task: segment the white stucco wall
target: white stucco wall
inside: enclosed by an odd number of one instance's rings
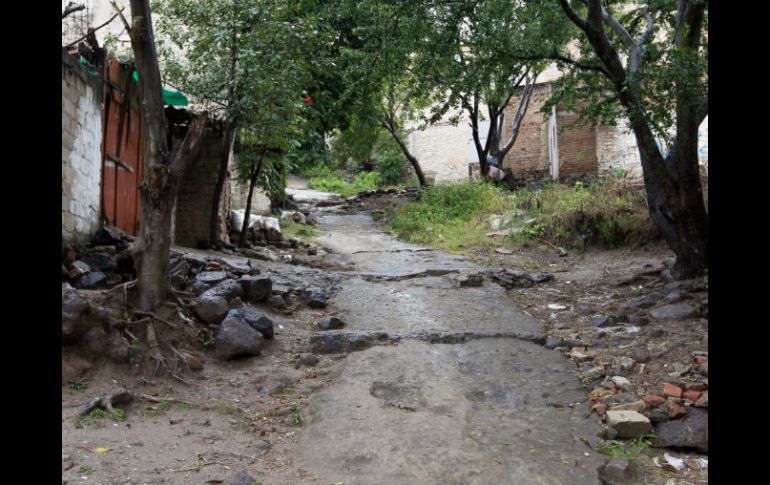
[[[85,70],[73,62],[69,64],[63,55],[62,74],[62,231],[63,241],[72,242],[88,239],[98,227],[100,202],[102,118],[101,104],[98,92]]]

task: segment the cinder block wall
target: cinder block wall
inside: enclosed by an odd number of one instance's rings
[[[100,204],[102,121],[102,110],[101,103],[102,91],[99,78],[88,73],[87,69],[70,56],[62,48],[62,235],[63,243],[75,243],[87,240],[98,229]]]

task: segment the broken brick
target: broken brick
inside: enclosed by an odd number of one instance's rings
[[[696,401],[701,397],[702,393],[703,392],[692,390],[688,390],[690,391],[685,391],[682,395],[684,398],[692,401]]]
[[[670,383],[664,383],[663,390],[663,396],[670,396],[678,398],[682,397],[682,390],[680,387]]]
[[[654,407],[660,406],[666,402],[665,398],[654,394],[648,394],[643,397],[643,401],[649,406]]]

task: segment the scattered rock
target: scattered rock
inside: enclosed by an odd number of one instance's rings
[[[271,306],[277,309],[283,309],[287,308],[287,305],[285,300],[283,296],[277,295],[273,295],[270,300],[270,302]]]
[[[246,473],[241,471],[227,477],[224,481],[225,485],[257,485],[258,481]]]
[[[272,282],[271,278],[264,276],[251,276],[245,275],[240,280],[245,296],[245,300],[251,302],[258,302],[266,299],[270,297],[272,292]]]
[[[630,411],[634,411],[638,413],[642,413],[646,410],[646,406],[645,402],[641,400],[639,400],[626,403],[618,404],[610,406],[609,410]]]
[[[651,357],[649,349],[646,347],[638,347],[633,350],[632,358],[639,363],[648,363]]]
[[[591,352],[579,351],[574,349],[570,352],[569,357],[572,358],[575,362],[580,363],[595,359],[595,354]]]
[[[695,407],[704,408],[708,408],[708,391],[707,391],[703,393],[703,394],[694,404]]]
[[[105,273],[99,271],[95,272],[90,272],[83,275],[74,282],[74,286],[79,289],[93,289],[97,287],[102,283],[106,281],[107,277]]]
[[[667,382],[664,383],[662,392],[664,396],[669,396],[679,398],[682,396],[682,389],[678,386]]]
[[[600,467],[599,474],[603,485],[633,485],[638,484],[639,474],[635,466],[627,460],[616,456],[614,456],[604,465]]]
[[[107,336],[101,325],[95,325],[90,328],[83,337],[83,342],[85,343],[86,347],[91,355],[98,356],[105,352]]]
[[[695,382],[691,383],[686,383],[685,388],[688,391],[705,391],[708,387],[706,383],[700,382]]]
[[[680,420],[664,422],[656,425],[655,430],[656,437],[652,446],[659,447],[693,448],[704,453],[708,453],[708,413],[703,410],[695,408],[691,408],[686,417]]]
[[[317,309],[325,308],[327,305],[327,297],[323,293],[317,292],[310,292],[308,300],[308,305],[310,308]]]
[[[603,426],[602,429],[603,430],[599,433],[599,437],[605,440],[614,440],[617,436],[618,435],[617,431],[613,428],[607,426]]]
[[[89,252],[81,257],[82,262],[86,263],[91,269],[95,268],[99,271],[108,272],[117,270],[117,263],[114,257],[108,254],[100,252]]]
[[[652,318],[660,320],[678,320],[692,318],[699,316],[699,312],[692,306],[686,303],[674,303],[651,309],[649,313]]]
[[[677,419],[685,416],[687,412],[685,408],[674,402],[668,402],[666,407],[666,411],[670,419]]]
[[[274,335],[274,325],[272,320],[255,308],[248,305],[243,305],[245,306],[238,311],[241,317],[253,328],[261,333],[265,339],[272,339]]]
[[[657,407],[662,405],[667,401],[664,397],[653,394],[648,394],[643,397],[643,401],[650,407]]]
[[[562,347],[566,346],[566,342],[562,339],[550,337],[546,337],[545,347],[549,349],[554,349],[558,347]]]
[[[117,245],[130,238],[125,232],[118,228],[113,226],[102,226],[92,238],[92,243],[94,246],[103,245],[108,245],[112,246]]]
[[[630,315],[628,318],[628,322],[633,325],[635,325],[640,327],[644,326],[649,325],[650,321],[646,316],[637,314],[635,315]]]
[[[613,360],[613,367],[614,367],[623,371],[629,371],[634,367],[635,363],[634,359],[627,357],[618,357]]]
[[[304,366],[308,367],[312,367],[318,364],[319,358],[312,354],[307,353],[299,356],[296,363],[295,367],[299,369],[300,367]]]
[[[209,289],[210,287],[209,285],[203,282],[195,280],[191,286],[191,292],[197,296],[199,296]]]
[[[205,296],[205,293],[195,300],[195,305],[193,309],[197,316],[207,323],[218,324],[225,318],[229,310],[228,303],[226,299],[220,296]]]
[[[124,363],[129,361],[130,351],[130,345],[127,339],[118,331],[110,331],[107,338],[107,343],[105,351],[105,355],[112,360],[119,363]]]
[[[680,302],[686,299],[690,298],[690,294],[681,290],[675,289],[667,294],[664,298],[665,301],[669,303],[675,303]]]
[[[227,273],[223,271],[204,271],[196,274],[196,280],[203,283],[210,285],[214,285],[226,280],[227,278]]]
[[[241,315],[239,310],[231,310],[222,323],[216,336],[215,347],[215,353],[218,358],[226,360],[242,356],[258,355],[264,345],[264,340],[263,335],[252,327]]]
[[[614,326],[617,322],[617,318],[614,316],[604,316],[593,321],[591,325],[594,327],[604,328]]]
[[[230,279],[226,279],[202,294],[198,299],[207,298],[220,297],[229,302],[235,298],[240,298],[244,296],[244,292],[243,287],[239,281]]]
[[[245,256],[251,258],[267,261],[271,261],[276,262],[280,260],[280,257],[273,251],[269,249],[265,248],[257,248],[253,249],[249,248],[241,248],[239,251]]]
[[[322,319],[317,325],[320,330],[332,330],[344,328],[345,324],[341,319],[333,316]]]
[[[620,376],[614,376],[610,378],[612,382],[616,387],[621,389],[625,391],[627,391],[630,389],[631,383],[627,378]]]
[[[611,410],[606,413],[605,418],[608,425],[612,427],[618,432],[618,436],[622,438],[634,438],[648,434],[652,428],[650,421],[648,418],[636,411],[620,410]]]
[[[90,305],[87,299],[77,291],[68,286],[68,288],[62,290],[62,345],[72,345],[77,343],[89,329],[90,327],[86,317],[90,310]]]
[[[655,305],[655,301],[648,299],[638,299],[638,300],[631,301],[630,306],[634,308],[641,309],[649,308]]]
[[[650,337],[660,337],[664,336],[666,332],[662,329],[658,328],[650,331],[649,334]]]
[[[584,371],[583,370],[583,375],[587,380],[592,381],[604,377],[605,371],[603,367],[599,366],[593,366]]]

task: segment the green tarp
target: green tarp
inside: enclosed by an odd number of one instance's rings
[[[163,100],[165,105],[180,106],[184,106],[188,105],[188,101],[184,94],[176,89],[163,87]],[[134,71],[133,76],[134,80],[138,82],[138,75],[137,71]]]

